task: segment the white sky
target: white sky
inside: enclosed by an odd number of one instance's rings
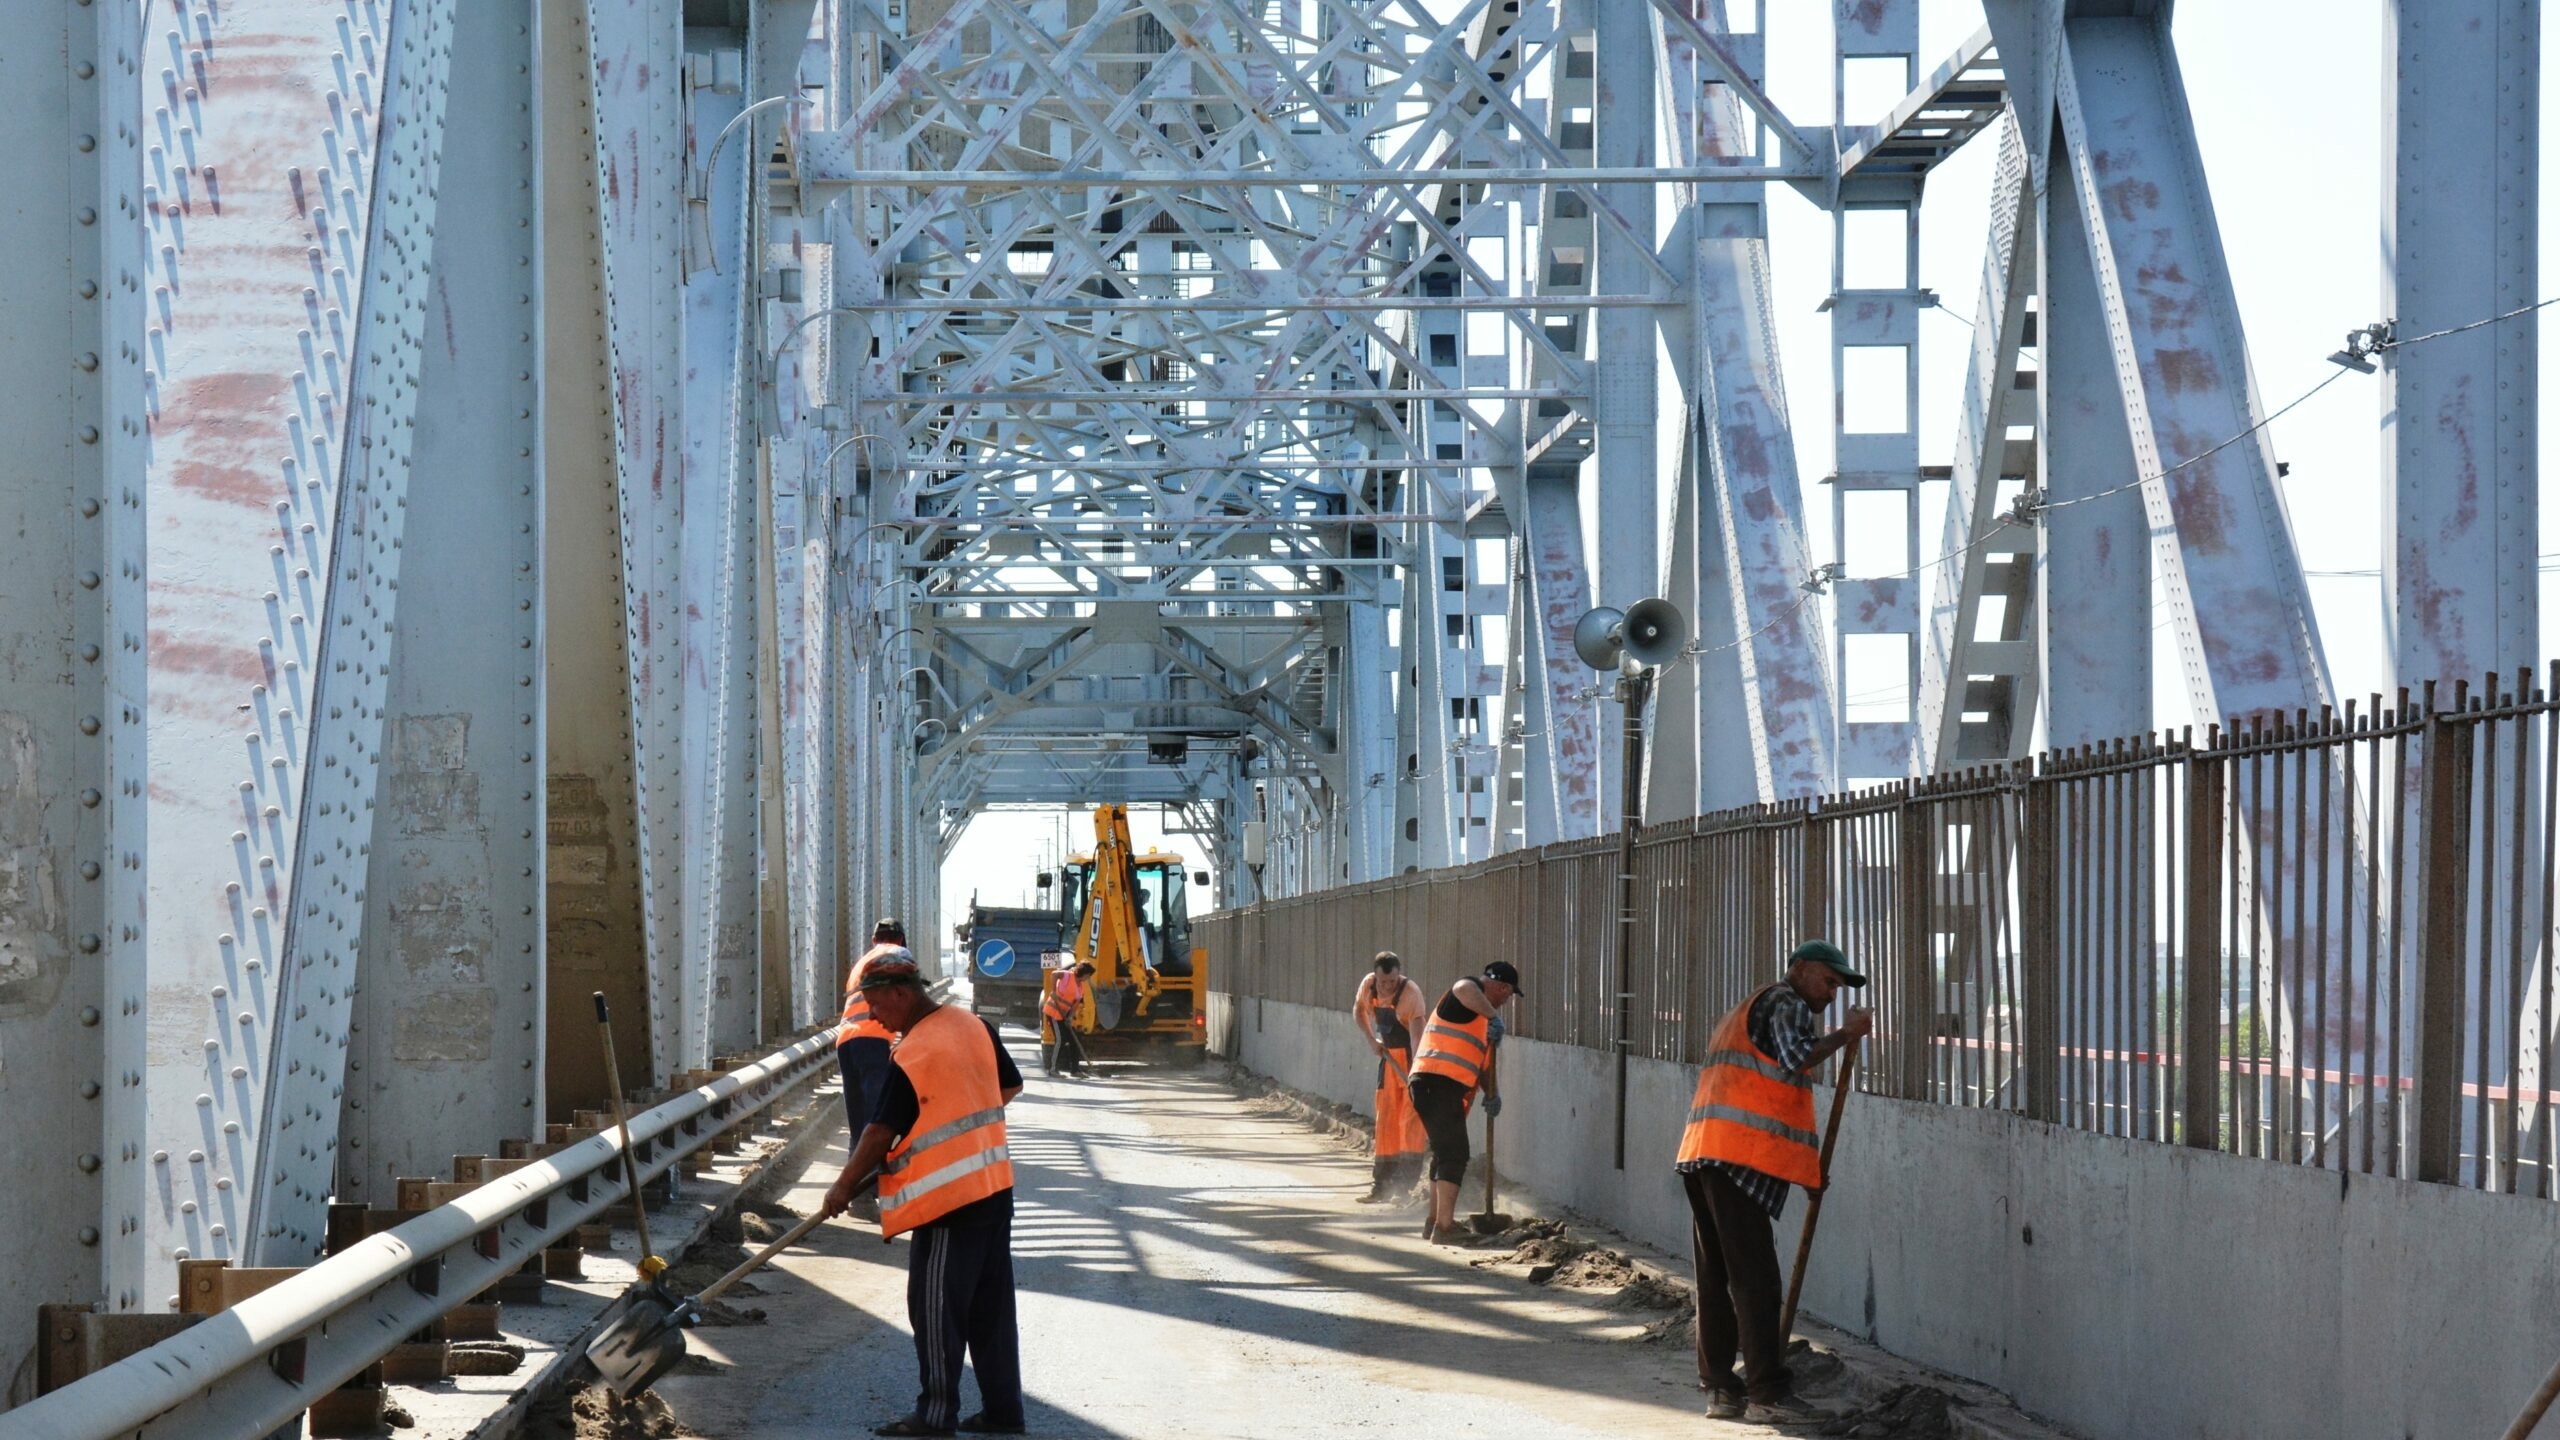
[[[2177,7],[2174,32],[2262,401],[2271,411],[2310,389],[2334,369],[2325,359],[2348,331],[2389,315],[2382,268],[2381,0],[2191,0]],[[2292,467],[2282,484],[2306,570],[2377,571],[2380,559],[2379,377],[2349,375],[2271,427],[2275,453]],[[1934,173],[1924,205],[1920,285],[1940,293],[1950,314],[1923,317],[1921,444],[1923,464],[1949,461],[1970,335],[1966,327],[1978,292],[1993,141],[1988,135]],[[1828,340],[1819,305],[1829,286],[1830,219],[1784,186],[1770,187],[1779,338],[1816,551],[1829,555],[1829,501],[1812,482],[1830,471]],[[1025,903],[1042,854],[1060,832],[1056,815],[982,814],[945,869],[946,911],[956,924],[974,884],[994,903]],[[2360,575],[2309,580],[2337,692],[2359,698],[2389,683],[2380,578]],[[1829,4],[1771,0],[1768,21],[1769,92],[1782,110],[1803,125],[1827,124],[1832,111]],[[1923,74],[1981,23],[1976,0],[1922,0]],[[2191,721],[2162,623],[2155,666],[2162,726]],[[2544,152],[2543,275],[2560,274],[2554,253],[2557,141]],[[2541,327],[2543,361],[2560,368],[2560,327]],[[1159,832],[1152,810],[1132,816],[1142,846]],[[1934,556],[1937,516],[1923,513],[1923,559]],[[2554,514],[2544,513],[2541,550],[2560,551]],[[2560,427],[2542,428],[2544,468],[2552,468]],[[2545,26],[2545,64],[2560,51],[2560,25]],[[2542,607],[2546,642],[2557,619],[2549,592]],[[1201,846],[1176,838],[1170,846],[1200,863]],[[1080,818],[1076,846],[1090,844],[1089,818]],[[2545,104],[2544,133],[2553,138],[2555,106]]]

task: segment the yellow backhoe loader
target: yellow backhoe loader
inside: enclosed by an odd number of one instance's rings
[[[1096,806],[1094,850],[1069,857],[1058,877],[1060,929],[1066,949],[1045,959],[1041,979],[1044,999],[1055,993],[1059,970],[1089,963],[1095,970],[1068,1021],[1096,1053],[1153,1046],[1195,1059],[1205,1050],[1208,955],[1191,944],[1186,881],[1206,884],[1206,873],[1190,876],[1182,856],[1159,852],[1135,853],[1124,804]],[[1044,1019],[1043,1043],[1057,1042]],[[1041,875],[1040,885],[1048,889],[1053,877]]]

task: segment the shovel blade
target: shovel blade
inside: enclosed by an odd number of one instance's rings
[[[606,1385],[618,1396],[626,1398],[644,1391],[682,1362],[687,1352],[682,1327],[677,1323],[672,1308],[658,1295],[645,1292],[633,1295],[619,1315],[604,1327],[587,1347],[586,1356]]]

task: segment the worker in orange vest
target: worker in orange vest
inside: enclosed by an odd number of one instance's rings
[[[1520,973],[1507,961],[1486,964],[1480,978],[1461,978],[1430,1012],[1415,1054],[1410,1080],[1413,1103],[1430,1143],[1431,1204],[1424,1228],[1424,1237],[1447,1244],[1459,1236],[1454,1220],[1458,1192],[1470,1155],[1465,1122],[1475,1094],[1482,1089],[1488,1118],[1500,1114],[1501,1098],[1495,1082],[1494,1057],[1503,1024],[1497,1012],[1519,991]]]
[[[1814,1191],[1824,1185],[1810,1073],[1827,1057],[1873,1028],[1869,1011],[1852,1007],[1839,1027],[1823,1034],[1817,1018],[1841,988],[1863,988],[1867,978],[1850,967],[1842,950],[1827,940],[1806,940],[1792,951],[1784,979],[1752,994],[1727,1015],[1712,1035],[1676,1157],[1693,1216],[1697,1352],[1701,1381],[1710,1390],[1708,1417],[1782,1425],[1826,1418],[1824,1413],[1795,1396],[1784,1361],[1786,1338],[1778,1333],[1782,1283],[1772,1228],[1792,1183]],[[1740,1379],[1733,1372],[1737,1351],[1744,1369]]]
[[[850,969],[845,981],[844,1004],[837,1036],[837,1048],[849,1121],[856,1134],[876,1101],[890,1063],[891,1032],[872,1018],[859,984],[867,966],[877,959],[893,953],[913,960],[901,920],[886,916],[873,925],[869,947]]]
[[[877,1435],[1022,1434],[1025,1426],[1010,1240],[1014,1196],[1004,1111],[1024,1083],[991,1022],[932,1000],[912,959],[889,957],[873,961],[861,981],[875,1018],[900,1036],[883,1094],[822,1205],[829,1218],[846,1210],[856,1194],[877,1178],[883,1238],[911,1233],[907,1306],[922,1376],[914,1412],[874,1428]],[[982,1409],[964,1420],[959,1414],[963,1362],[976,1370]]]
[[[1044,1068],[1052,1075],[1062,1072],[1080,1076],[1089,1073],[1091,1061],[1072,1020],[1084,996],[1087,983],[1096,972],[1090,962],[1057,969],[1049,993],[1043,997],[1042,1014],[1049,1033],[1043,1049]]]
[[[1412,1066],[1413,1035],[1422,1025],[1424,1005],[1420,988],[1402,974],[1400,957],[1392,951],[1379,951],[1356,993],[1352,1010],[1356,1026],[1378,1061],[1374,1102],[1373,1187],[1360,1204],[1387,1203],[1419,1177],[1426,1146],[1425,1134],[1413,1104],[1408,1073]]]

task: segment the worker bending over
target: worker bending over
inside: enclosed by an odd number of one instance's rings
[[[874,1428],[878,1435],[1020,1434],[1025,1428],[1009,1235],[1014,1206],[1004,1107],[1022,1090],[1022,1079],[990,1022],[932,1000],[912,959],[884,958],[871,963],[862,983],[875,1018],[901,1036],[880,1100],[822,1205],[827,1216],[837,1215],[877,1175],[883,1238],[912,1232],[907,1303],[921,1373],[921,1390],[913,1413]],[[980,1413],[960,1419],[960,1382],[964,1358],[975,1367],[981,1398]]]
[[[1501,1103],[1494,1072],[1494,1054],[1503,1024],[1497,1012],[1519,991],[1519,974],[1512,964],[1498,960],[1485,966],[1480,979],[1463,978],[1456,982],[1431,1011],[1414,1058],[1411,1080],[1412,1100],[1430,1142],[1431,1205],[1424,1229],[1425,1238],[1446,1243],[1458,1234],[1454,1221],[1458,1192],[1470,1155],[1465,1121],[1476,1090],[1483,1089],[1488,1120],[1499,1114]]]
[[[1352,1008],[1355,1024],[1377,1060],[1373,1142],[1373,1187],[1360,1203],[1375,1204],[1392,1200],[1419,1178],[1426,1143],[1421,1121],[1414,1107],[1408,1074],[1413,1064],[1413,1032],[1422,1024],[1424,1004],[1419,987],[1402,974],[1400,957],[1391,951],[1380,951],[1357,990]]]
[[[1697,1352],[1701,1380],[1710,1392],[1708,1416],[1780,1425],[1824,1417],[1795,1396],[1784,1361],[1786,1339],[1778,1330],[1783,1285],[1772,1230],[1792,1183],[1814,1191],[1824,1186],[1810,1072],[1833,1053],[1873,1028],[1868,1010],[1853,1007],[1839,1028],[1821,1034],[1817,1018],[1841,987],[1862,988],[1866,982],[1835,944],[1808,939],[1792,952],[1784,979],[1743,1000],[1713,1032],[1676,1160],[1693,1215]],[[1733,1372],[1737,1349],[1744,1369],[1740,1380]]]

